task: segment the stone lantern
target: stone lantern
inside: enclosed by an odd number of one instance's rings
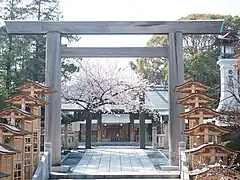
[[[238,87],[237,82],[238,78],[238,74],[235,67],[236,63],[234,50],[234,46],[237,41],[239,41],[239,36],[238,38],[237,34],[232,31],[230,31],[223,35],[220,35],[216,38],[215,45],[220,46],[221,51],[220,52],[219,61],[218,59],[217,63],[220,67],[220,72],[221,88],[221,92],[219,105],[216,111],[220,111],[228,109],[232,107],[236,107],[237,102],[234,96],[238,96]]]

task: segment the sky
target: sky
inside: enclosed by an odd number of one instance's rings
[[[203,0],[199,1],[195,0],[62,0],[60,5],[64,16],[62,20],[79,21],[151,21],[172,20],[176,20],[182,17],[192,13],[202,13],[223,14],[240,15],[239,6],[240,8],[240,0]],[[132,46],[140,47],[144,47],[151,36],[147,35],[143,36],[136,35],[126,36],[117,36],[111,35],[109,36],[82,36],[81,40],[77,44],[73,44],[70,46],[91,47],[134,47]]]

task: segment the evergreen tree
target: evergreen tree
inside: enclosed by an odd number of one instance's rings
[[[31,42],[32,50],[32,55],[28,62],[26,66],[26,78],[29,79],[40,82],[44,82],[45,76],[45,51],[46,37],[44,36],[39,35],[37,36],[30,36],[29,38]],[[60,1],[58,0],[33,0],[27,7],[29,11],[31,16],[30,18],[34,20],[43,21],[59,21],[62,17],[62,13],[59,6]],[[71,73],[70,74],[74,72],[79,69],[74,65],[74,64],[69,61],[63,58],[62,63],[62,76],[66,78],[67,78],[69,73]],[[72,36],[68,36],[69,40],[77,40],[79,39]]]
[[[0,70],[6,72],[3,79],[5,86],[5,88],[9,96],[14,92],[14,88],[22,84],[28,80],[31,80],[40,82],[44,82],[45,78],[45,47],[46,37],[41,35],[42,36],[33,36],[27,35],[23,36],[19,36],[8,35],[5,26],[1,26],[0,29]],[[22,20],[26,19],[42,21],[57,21],[62,18],[62,14],[59,7],[59,0],[40,0],[26,1],[24,2],[20,0],[2,0],[0,8],[0,21],[9,20]],[[68,59],[62,60],[62,73],[65,78],[69,76],[73,72],[77,71],[78,69],[74,63]],[[80,39],[73,36],[69,36],[68,38],[71,42]]]
[[[0,28],[0,69],[7,73],[5,73],[4,83],[5,81],[5,87],[9,95],[13,92],[13,89],[17,82],[21,82],[21,79],[22,75],[21,70],[23,63],[23,62],[28,55],[29,49],[29,45],[23,36],[13,36],[7,35],[6,30],[4,26]],[[4,0],[1,2],[0,13],[0,20],[13,20],[26,19],[28,16],[27,9],[25,4],[23,4],[21,0]]]

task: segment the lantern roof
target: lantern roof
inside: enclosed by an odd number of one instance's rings
[[[17,120],[18,119],[33,120],[37,118],[39,118],[39,116],[34,115],[28,112],[18,108],[14,107],[7,107],[9,108],[5,108],[0,111],[0,117],[2,118],[6,118],[4,119],[11,117],[11,113],[13,112],[16,116]]]
[[[0,128],[3,128],[7,130],[16,135],[26,135],[32,133],[30,132],[25,130],[19,127],[14,126],[9,124],[4,123],[0,123]]]
[[[5,144],[0,144],[0,154],[15,154],[20,152],[22,152],[18,150],[13,148],[12,147]]]
[[[52,90],[48,87],[36,82],[31,82],[27,83],[23,85],[16,88],[18,90],[24,93],[29,93],[29,95],[31,91],[34,91],[34,93],[39,94],[51,94],[57,92],[53,90]]]
[[[203,119],[209,119],[220,116],[220,113],[210,108],[206,107],[196,107],[190,110],[191,111],[181,113],[179,116],[179,118],[188,119],[188,120],[193,119],[199,119],[200,115],[200,112],[204,113],[203,114]]]
[[[240,38],[236,32],[232,31],[228,31],[227,33],[222,35],[218,35],[216,39],[214,44],[216,45],[231,44],[240,40]]]
[[[184,97],[177,100],[177,104],[188,105],[194,105],[195,103],[195,99],[198,98],[199,104],[199,105],[203,105],[214,101],[215,100],[203,94],[196,93],[192,93]]]
[[[26,105],[42,106],[44,106],[48,104],[48,102],[44,100],[39,98],[35,98],[26,94],[20,94],[16,95],[6,100],[5,101],[5,102],[9,102],[16,105],[20,105],[22,104],[22,100],[24,100]]]
[[[194,136],[199,136],[203,131],[204,133],[204,129],[206,128],[210,128],[209,129],[214,132],[219,132],[219,134],[224,134],[229,133],[229,131],[223,128],[211,123],[208,123],[204,124],[200,124],[192,128],[185,131],[184,130],[184,134]]]
[[[209,88],[207,86],[200,82],[192,80],[193,79],[190,79],[188,80],[182,84],[175,87],[175,92],[187,93],[188,94],[192,93],[192,91],[193,89],[195,93],[201,93],[206,92]]]
[[[198,153],[201,154],[201,150],[203,152],[205,152],[206,149],[217,149],[215,148],[219,149],[219,151],[223,152],[230,155],[238,155],[236,154],[240,153],[239,151],[233,150],[221,145],[213,143],[214,142],[209,143],[200,145],[199,146],[185,151],[185,152],[190,153],[193,155]]]

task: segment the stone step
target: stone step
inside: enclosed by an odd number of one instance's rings
[[[54,173],[51,173],[50,179],[166,179],[180,179],[180,174],[176,172],[164,172],[157,174],[136,174],[125,174],[127,175],[121,174],[107,174],[103,175],[99,174],[93,175],[80,174],[70,173],[58,173],[52,172]]]

